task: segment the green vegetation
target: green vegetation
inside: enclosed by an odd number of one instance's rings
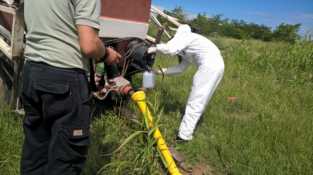
[[[18,175],[19,173],[19,164],[21,153],[21,147],[23,138],[22,135],[22,124],[21,126],[22,121],[21,117],[16,115],[8,109],[9,108],[3,105],[0,105],[0,160],[0,174],[7,175]]]
[[[175,17],[181,21],[181,22],[190,24],[193,27],[199,30],[203,34],[211,36],[221,36],[234,38],[239,39],[254,39],[266,41],[282,41],[292,43],[296,42],[300,37],[298,33],[301,26],[301,24],[287,24],[283,23],[278,26],[274,30],[270,27],[254,23],[249,23],[245,21],[241,20],[236,20],[225,18],[221,15],[216,15],[209,17],[205,13],[201,13],[197,15],[194,19],[188,19],[188,16],[182,7],[177,7],[170,11],[165,11],[165,13]],[[308,36],[307,35],[308,39],[313,36]]]
[[[294,44],[266,42],[251,40],[243,40],[219,38],[212,39],[222,50],[226,65],[224,78],[207,108],[202,121],[196,132],[194,140],[189,143],[176,145],[176,149],[185,155],[187,163],[194,165],[200,163],[206,164],[213,168],[216,174],[255,175],[273,174],[278,175],[311,175],[313,171],[313,92],[313,43],[301,41]],[[152,133],[145,131],[140,115],[134,105],[130,104],[128,114],[119,116],[109,113],[100,118],[95,118],[92,127],[92,143],[84,175],[105,174],[161,174],[164,170],[157,153],[153,146],[154,141],[146,136]],[[147,94],[162,132],[169,144],[173,144],[174,139],[191,85],[193,75],[195,68],[191,67],[184,74],[174,77],[158,77],[156,89]],[[19,162],[22,139],[21,119],[1,105],[0,116],[0,174],[13,175],[18,175]],[[160,56],[156,64],[164,66],[176,63],[176,59],[166,59],[168,56]],[[123,144],[117,153],[113,151],[117,149]]]

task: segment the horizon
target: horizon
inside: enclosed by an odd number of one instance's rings
[[[300,35],[304,36],[307,34],[313,34],[313,0],[300,0],[296,1],[290,0],[280,0],[272,1],[269,3],[265,3],[264,1],[256,0],[241,0],[240,3],[236,3],[230,0],[200,0],[195,1],[187,0],[174,0],[170,1],[160,0],[152,0],[153,5],[160,8],[164,10],[172,10],[176,7],[182,7],[186,13],[187,17],[192,19],[198,15],[196,14],[205,14],[210,17],[216,15],[222,15],[222,18],[227,18],[233,20],[243,20],[249,23],[254,23],[267,26],[274,30],[278,25],[283,23],[288,24],[296,24],[300,23],[301,25],[299,32]]]

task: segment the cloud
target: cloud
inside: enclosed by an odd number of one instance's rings
[[[197,16],[197,14],[193,13],[186,13],[186,18],[189,20],[195,19]]]
[[[164,7],[159,5],[152,4],[152,6],[162,11],[166,10],[168,9]]]
[[[294,21],[298,21],[300,23],[306,22],[308,23],[312,23],[313,25],[313,13],[297,13],[289,15],[291,16],[291,17]]]
[[[266,12],[258,11],[254,11],[256,12],[249,12],[248,15],[251,15],[264,18],[269,19],[275,19],[275,16],[273,14]]]
[[[313,13],[302,13],[304,14],[300,14],[300,18],[307,20],[313,20]]]
[[[196,18],[198,14],[196,13],[191,12],[186,10],[187,9],[183,9],[185,13],[187,19],[190,20],[195,19]],[[153,4],[153,6],[160,10],[164,11],[165,10],[169,10],[167,11],[173,10],[162,6]]]

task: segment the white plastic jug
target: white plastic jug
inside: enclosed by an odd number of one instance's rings
[[[143,74],[143,88],[151,89],[154,88],[155,84],[155,75],[151,70],[151,72],[149,71],[145,71]]]

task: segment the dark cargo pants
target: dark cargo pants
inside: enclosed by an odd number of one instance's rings
[[[90,141],[89,138],[90,113],[89,94],[88,82],[84,71],[80,70],[56,68],[42,63],[38,63],[27,61],[24,67],[22,99],[26,114],[23,125],[24,129],[25,137],[22,153],[21,164],[21,175],[79,175],[86,159],[87,149]]]

